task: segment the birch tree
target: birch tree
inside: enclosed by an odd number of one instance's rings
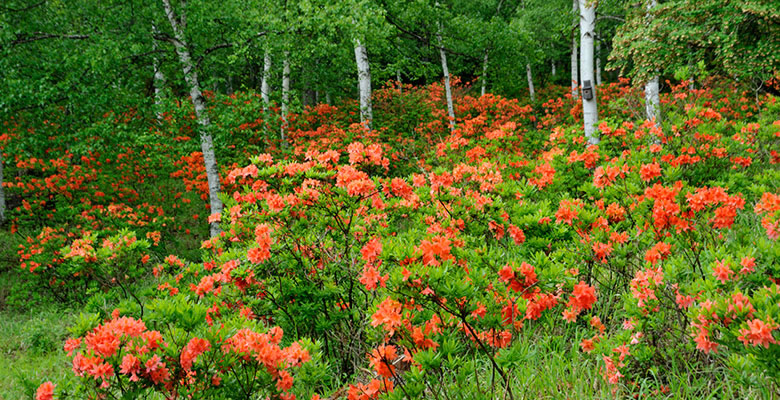
[[[3,152],[0,148],[0,226],[5,222],[5,212],[6,206],[5,195],[3,185],[4,180],[3,173]]]
[[[189,89],[199,127],[200,140],[208,182],[210,211],[214,215],[222,212],[223,205],[219,197],[220,186],[219,173],[210,127],[210,120],[207,112],[205,99],[202,94],[197,74],[184,33],[187,25],[186,2],[182,2],[182,7],[179,11],[178,17],[169,0],[162,0],[164,10],[173,32],[172,42],[179,58],[183,73]],[[221,231],[218,222],[210,222],[210,237],[218,236]]]
[[[584,91],[582,96],[583,116],[585,135],[590,144],[597,144],[600,142],[596,128],[598,121],[597,97],[594,76],[594,46],[595,24],[595,16],[596,0],[579,0],[580,18],[580,41],[581,45],[580,54],[580,70],[583,88],[589,85],[591,86],[592,94],[587,100]]]
[[[657,74],[651,77],[645,84],[645,102],[646,116],[648,120],[653,121],[658,125],[660,121],[660,106],[659,83],[659,78]],[[647,12],[646,17],[648,20],[648,24],[652,22],[652,11],[657,5],[657,0],[650,0],[647,5]]]
[[[157,41],[153,39],[153,50],[156,54],[153,58],[153,69],[154,73],[153,78],[155,111],[158,123],[161,123],[163,118],[162,104],[163,94],[165,83],[165,77],[160,64],[160,61],[156,53],[158,49]],[[152,30],[154,34],[158,33],[157,27],[153,23]]]
[[[283,143],[286,139],[286,131],[288,122],[288,118],[290,97],[290,56],[289,51],[285,50],[283,58],[282,88],[281,116],[282,120],[281,135],[281,139]]]
[[[483,64],[481,80],[481,96],[484,96],[486,93],[487,81],[488,61],[488,57],[489,53],[487,49],[484,51]]]
[[[359,101],[361,123],[370,131],[373,118],[373,114],[371,100],[372,93],[371,82],[371,76],[367,51],[365,45],[356,37],[354,50],[358,75]]]
[[[595,83],[598,87],[602,83],[601,74],[602,70],[601,65],[601,38],[596,36],[595,43]]]
[[[263,110],[264,116],[267,120],[270,104],[270,79],[272,64],[270,50],[267,45],[264,52],[263,74],[261,80],[261,96],[263,103]]]
[[[526,71],[527,83],[528,85],[530,98],[532,102],[535,101],[535,92],[534,88],[532,71],[530,62],[526,62]]]
[[[576,28],[579,24],[580,20],[579,4],[579,0],[573,0],[573,12],[576,17],[575,22],[572,28],[571,41],[571,91],[573,99],[577,99],[578,95],[579,77],[579,71],[578,44],[576,32]]]
[[[450,131],[454,131],[455,127],[455,118],[449,70],[447,62],[447,56],[442,35],[443,25],[440,18],[437,22],[438,27],[436,33],[436,37],[438,45],[444,81],[446,99]],[[440,8],[440,3],[437,0],[435,7],[438,11]]]

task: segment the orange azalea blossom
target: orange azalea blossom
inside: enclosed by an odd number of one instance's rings
[[[387,332],[391,335],[394,333],[395,329],[401,325],[401,315],[402,305],[398,302],[389,297],[387,297],[379,306],[376,312],[372,316],[371,325],[375,327],[382,325]]]
[[[370,363],[378,375],[387,378],[392,378],[395,373],[395,367],[393,363],[397,357],[396,347],[392,345],[382,345],[373,350],[369,357]]]
[[[754,319],[747,321],[747,328],[743,328],[739,330],[740,335],[738,339],[743,342],[747,346],[752,345],[757,347],[762,346],[768,349],[770,344],[776,344],[777,340],[773,336],[772,331],[778,329],[778,324],[773,321],[770,316],[768,323],[758,319]]]
[[[35,400],[53,400],[53,397],[55,385],[51,381],[47,381],[39,386],[36,392]]]
[[[725,283],[729,281],[732,274],[734,273],[726,261],[722,260],[716,260],[716,265],[713,271],[713,275],[722,283]]]

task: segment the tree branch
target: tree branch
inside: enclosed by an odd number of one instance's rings
[[[16,9],[8,7],[2,6],[0,6],[0,10],[10,13],[23,12],[37,7],[42,5],[46,3],[46,0],[43,0],[39,2],[22,8]]]
[[[596,19],[597,23],[600,20],[604,19],[608,19],[615,20],[621,22],[625,22],[625,19],[621,17],[609,15],[599,15]]]
[[[10,42],[11,46],[14,46],[41,40],[57,38],[56,39],[84,40],[90,38],[90,35],[72,34],[57,34],[38,32],[33,32],[30,36],[26,36],[23,34],[17,34],[17,39]]]

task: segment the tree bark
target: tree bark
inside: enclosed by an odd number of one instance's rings
[[[286,139],[286,133],[288,121],[289,103],[290,79],[290,74],[289,51],[284,51],[282,83],[282,97],[281,112],[282,116],[281,139],[283,143]]]
[[[163,119],[162,100],[163,96],[163,90],[165,83],[165,77],[161,69],[159,60],[155,52],[153,59],[153,65],[154,73],[153,80],[155,112],[158,123],[161,123]],[[158,48],[157,40],[153,40],[153,50],[156,52]],[[157,27],[153,23],[152,27],[154,34],[158,33]]]
[[[264,55],[263,74],[261,80],[261,95],[263,103],[263,111],[264,115],[267,115],[269,109],[270,103],[270,78],[272,63],[270,51],[267,47]]]
[[[596,86],[601,85],[602,82],[601,77],[601,40],[595,40],[596,52],[595,67],[595,71],[596,77],[595,75]]]
[[[0,225],[4,224],[5,220],[5,212],[6,206],[5,195],[3,185],[4,180],[3,175],[3,152],[0,148]]]
[[[596,88],[594,78],[594,41],[595,19],[595,0],[579,0],[580,11],[581,15],[580,20],[580,41],[581,45],[580,54],[580,70],[583,87],[590,83],[592,87],[593,94],[591,99],[587,100],[583,96],[582,100],[583,110],[583,116],[585,135],[590,144],[598,144],[600,140],[596,128],[598,121],[597,99]]]
[[[398,84],[399,89],[399,93],[403,93],[402,82],[401,73],[400,68],[396,70],[396,77]]]
[[[555,61],[551,61],[551,75],[554,76],[556,75],[556,66]]]
[[[186,15],[185,10],[181,10],[181,17],[177,18],[172,8],[169,0],[162,0],[163,6],[174,35],[173,43],[179,57],[185,79],[190,89],[190,93],[199,127],[201,145],[207,177],[209,191],[210,209],[211,214],[222,213],[223,204],[218,196],[220,189],[219,171],[214,150],[212,136],[210,130],[210,120],[207,112],[205,100],[200,89],[198,78],[183,31],[186,26]],[[218,222],[211,222],[210,227],[210,236],[214,237],[219,235],[221,231]]]
[[[579,62],[578,55],[578,45],[577,36],[572,29],[571,58],[571,91],[573,99],[577,99],[578,97],[579,76],[578,63]],[[573,12],[578,16],[575,20],[575,27],[579,22],[579,7],[578,0],[573,0]]]
[[[660,126],[660,106],[659,83],[659,79],[658,75],[654,75],[645,85],[645,106],[647,119],[654,122],[656,126]],[[657,0],[650,0],[650,1],[647,7],[647,14],[648,24],[652,22],[651,10],[657,5]]]
[[[487,80],[488,60],[489,53],[487,49],[486,49],[484,53],[483,61],[483,65],[481,81],[481,94],[483,97],[486,93]]]
[[[532,71],[530,63],[526,63],[526,70],[527,82],[528,84],[530,97],[532,102],[535,101],[535,93],[533,81]]]
[[[444,78],[445,92],[447,104],[448,115],[450,131],[454,131],[455,127],[455,118],[453,102],[451,90],[450,76],[447,63],[446,52],[443,46],[443,41],[441,33],[441,23],[437,34],[437,38],[439,46],[442,67]]]
[[[355,54],[358,76],[359,102],[361,123],[369,130],[371,130],[373,116],[371,99],[372,95],[370,67],[367,52],[365,45],[361,43],[360,39],[356,38],[354,50]]]

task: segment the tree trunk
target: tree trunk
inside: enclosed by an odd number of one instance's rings
[[[645,102],[647,119],[654,122],[656,126],[660,126],[660,107],[659,84],[659,77],[656,75],[651,78],[645,85]],[[651,0],[647,6],[648,25],[652,20],[651,10],[657,5],[657,0]]]
[[[598,86],[602,84],[601,75],[601,39],[595,41],[596,50],[595,71],[596,76],[595,77],[596,85]]]
[[[396,72],[396,77],[398,84],[399,89],[399,93],[403,93],[402,83],[401,72],[399,67]]]
[[[528,83],[530,97],[532,102],[535,101],[535,93],[534,89],[532,71],[530,63],[527,63],[526,66],[527,84]]]
[[[270,50],[266,48],[264,56],[263,73],[261,81],[261,95],[263,103],[263,110],[264,116],[267,115],[269,109],[270,103],[270,77],[272,64],[271,63],[271,59]]]
[[[330,105],[332,104],[332,100],[331,97],[330,92],[326,92],[325,94],[325,98],[326,104]]]
[[[185,11],[181,9],[181,18],[178,20],[170,4],[170,0],[162,0],[165,12],[172,29],[174,36],[173,42],[180,61],[185,79],[190,89],[190,93],[199,127],[201,145],[207,177],[209,191],[210,209],[211,214],[217,214],[222,212],[223,205],[218,196],[220,189],[219,173],[210,130],[210,121],[207,111],[205,101],[199,86],[198,76],[192,61],[187,43],[184,37],[183,29],[186,25],[186,16]],[[211,222],[210,227],[210,236],[214,237],[219,235],[221,231],[218,222]]]
[[[286,131],[288,122],[289,102],[290,80],[290,74],[289,51],[285,51],[284,53],[282,83],[282,98],[281,111],[282,117],[281,138],[283,145],[286,138]]]
[[[372,94],[370,69],[367,51],[365,45],[361,43],[360,39],[355,39],[355,45],[354,49],[358,73],[359,104],[360,110],[360,116],[361,122],[370,131],[373,118],[371,98]]]
[[[443,40],[441,34],[441,24],[437,33],[437,38],[439,46],[442,67],[444,78],[445,92],[447,104],[449,123],[449,127],[452,132],[455,128],[455,119],[452,95],[451,91],[450,76],[447,63],[446,52],[443,46]]]
[[[154,74],[153,79],[155,112],[158,123],[161,123],[163,119],[162,101],[163,95],[163,90],[165,83],[165,77],[161,69],[158,57],[156,54],[153,58],[153,64]],[[157,41],[153,40],[153,49],[155,52],[158,48]],[[153,23],[152,28],[155,35],[158,31],[157,28]]]
[[[552,61],[551,62],[551,75],[554,76],[556,75],[556,65],[554,60]]]
[[[488,60],[489,53],[487,49],[486,49],[484,53],[483,62],[483,67],[481,81],[481,94],[483,97],[486,93],[487,80]]]
[[[657,126],[660,121],[660,107],[659,84],[659,76],[654,76],[646,83],[645,88],[646,115],[648,120],[654,121]]]
[[[3,185],[4,180],[3,175],[3,153],[1,148],[0,150],[0,225],[4,224],[5,220],[5,212],[6,206],[5,195]]]
[[[577,99],[578,97],[579,76],[578,63],[579,62],[578,55],[578,46],[577,36],[574,32],[576,31],[572,29],[571,58],[571,91],[573,99]],[[578,16],[575,21],[575,25],[579,23],[579,7],[578,0],[573,0],[573,9],[574,13]]]
[[[597,144],[600,142],[596,128],[598,117],[596,87],[594,83],[594,40],[595,18],[595,7],[594,0],[579,0],[580,10],[581,15],[580,22],[580,40],[581,44],[580,55],[580,70],[583,87],[592,86],[592,98],[587,100],[583,97],[582,101],[585,136],[590,144]]]

